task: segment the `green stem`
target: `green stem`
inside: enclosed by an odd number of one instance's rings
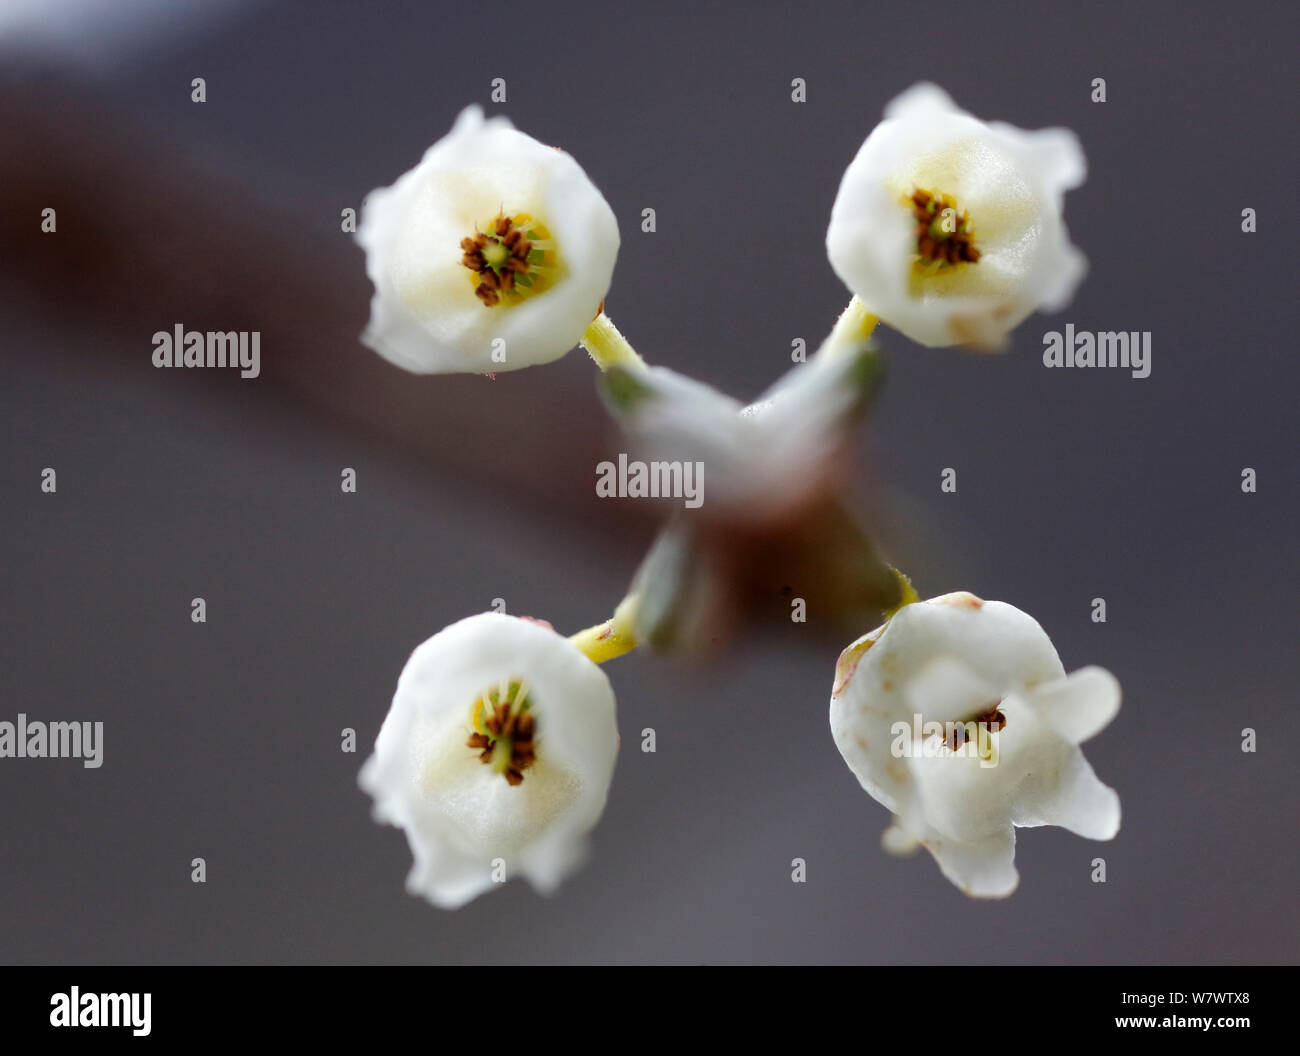
[[[905,606],[920,601],[919,596],[907,575],[889,565],[891,571],[896,578],[900,589],[901,599],[897,605],[882,612],[887,622],[890,619]]]

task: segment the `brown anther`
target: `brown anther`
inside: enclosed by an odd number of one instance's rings
[[[499,763],[504,777],[510,785],[517,786],[524,780],[524,771],[536,762],[535,741],[536,721],[534,715],[513,700],[500,701],[493,703],[486,697],[480,701],[485,713],[480,726],[488,731],[486,735],[476,731],[471,733],[467,741],[468,748],[482,749],[478,758],[484,763],[493,763],[498,746],[510,756]]]
[[[984,728],[993,733],[999,732],[1006,724],[1006,718],[999,708],[999,704],[993,704],[985,711],[967,722],[975,722],[977,729]],[[944,741],[945,745],[952,751],[957,751],[966,741],[966,723],[953,723]]]
[[[1006,724],[1006,717],[1000,710],[999,705],[993,705],[984,713],[977,717],[976,721],[985,723],[991,732],[999,732]]]
[[[933,261],[949,266],[965,262],[974,263],[980,259],[981,253],[974,245],[967,213],[956,214],[955,202],[948,195],[938,196],[923,189],[916,189],[908,200],[912,206],[912,215],[916,224],[917,252],[923,261]],[[950,233],[945,231],[937,237],[932,233],[932,224],[943,211],[950,209],[954,211],[956,230]]]
[[[475,236],[463,238],[460,243],[463,255],[460,263],[477,276],[476,295],[489,308],[501,302],[500,292],[512,293],[516,291],[515,276],[527,274],[530,270],[529,256],[534,245],[515,224],[514,218],[501,212],[491,223],[487,233],[475,231]],[[489,263],[488,254],[489,247],[503,247],[506,251],[505,259],[495,264]],[[497,252],[492,256],[499,257],[501,253]]]

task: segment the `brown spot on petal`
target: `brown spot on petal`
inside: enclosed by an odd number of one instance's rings
[[[976,610],[981,609],[985,603],[984,600],[966,591],[954,592],[931,599],[929,603]]]
[[[517,618],[543,627],[548,630],[554,630],[553,625],[546,620],[529,616],[520,616]]]
[[[832,699],[838,697],[852,678],[861,659],[875,643],[884,627],[877,629],[863,639],[843,651],[837,661],[832,695]]]

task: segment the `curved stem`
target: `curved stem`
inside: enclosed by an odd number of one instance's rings
[[[646,364],[602,309],[584,333],[580,343],[603,373],[613,366],[639,370],[648,369]]]
[[[639,594],[631,593],[621,602],[610,619],[570,636],[569,641],[595,663],[601,663],[617,658],[636,648],[638,644],[634,627],[639,598]]]

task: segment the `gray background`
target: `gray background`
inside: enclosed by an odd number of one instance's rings
[[[13,30],[4,46],[0,112],[3,563],[0,718],[103,719],[108,729],[102,770],[67,761],[0,760],[0,959],[6,962],[1294,962],[1296,958],[1296,593],[1294,4],[929,4],[654,4],[632,14],[609,5],[183,4],[167,24],[74,19],[66,35]],[[1087,755],[1124,803],[1123,831],[1108,845],[1041,828],[1019,833],[1020,891],[1001,904],[964,900],[925,855],[899,863],[878,849],[887,813],[861,792],[830,741],[825,708],[835,658],[848,637],[796,625],[743,640],[708,667],[638,653],[611,664],[625,744],[591,864],[549,900],[515,883],[449,915],[403,893],[410,852],[400,831],[374,825],[354,779],[411,647],[496,596],[567,631],[598,621],[617,602],[654,528],[646,514],[593,498],[594,463],[617,451],[584,356],[500,377],[411,378],[358,345],[370,297],[359,250],[338,229],[338,211],[405,170],[498,75],[508,79],[512,120],[577,157],[616,209],[624,237],[608,311],[647,357],[748,397],[786,368],[791,337],[820,338],[848,296],[824,260],[824,229],[841,172],[889,99],[918,79],[936,79],[978,116],[1077,129],[1091,168],[1066,217],[1093,270],[1064,314],[1030,318],[1002,359],[920,349],[884,331],[890,376],[862,438],[856,503],[926,596],[961,587],[1024,607],[1051,633],[1068,669],[1099,662],[1121,677],[1126,703]],[[263,331],[262,378],[152,369],[150,334],[174,325]],[[1153,331],[1153,375],[1043,369],[1041,334],[1070,320],[1079,328]],[[43,206],[59,208],[59,234],[36,233]],[[339,493],[340,467],[358,468],[359,494]],[[958,467],[959,493],[939,494],[941,467]],[[58,468],[58,495],[39,492],[41,467]],[[207,858],[208,884],[189,883],[191,857]],[[362,754],[338,751],[346,726],[357,728]],[[644,726],[658,730],[657,754],[636,750]],[[1241,494],[1241,467],[1258,470],[1259,493]],[[208,599],[208,624],[189,622],[194,595]],[[808,103],[789,102],[792,77],[808,79]],[[208,103],[189,102],[193,76],[207,78]],[[1258,730],[1257,754],[1238,750],[1243,726]],[[790,883],[792,857],[808,860],[808,883]],[[639,232],[644,206],[658,209],[658,233]],[[1259,210],[1259,233],[1240,233],[1245,206]],[[1088,619],[1096,595],[1108,599],[1109,623]],[[1089,882],[1096,854],[1107,858],[1108,883]],[[1089,102],[1095,76],[1108,79],[1108,102]]]

